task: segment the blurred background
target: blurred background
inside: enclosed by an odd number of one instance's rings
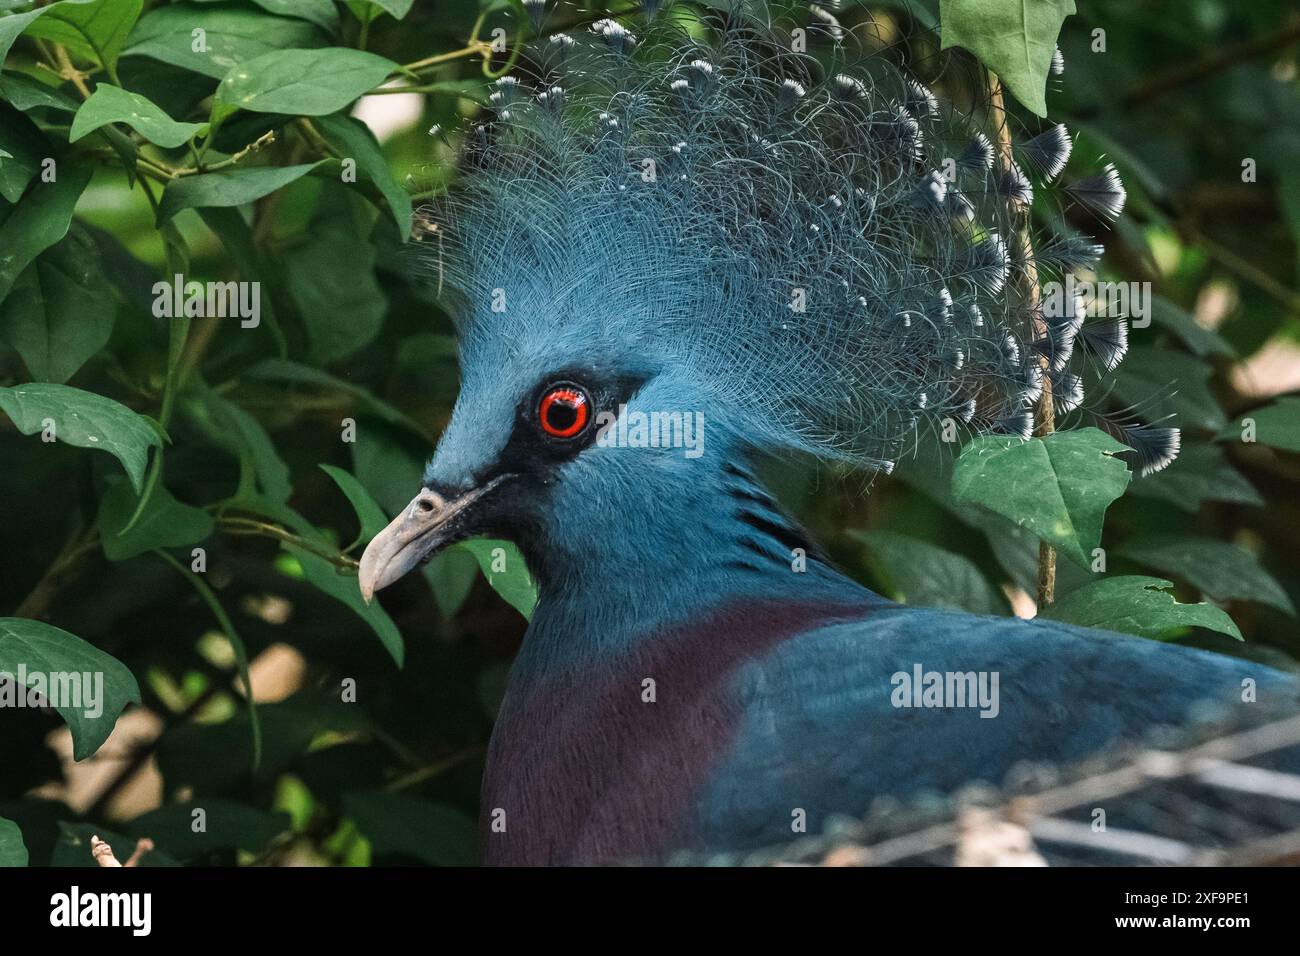
[[[54,154],[93,171],[66,238],[40,255],[29,282],[0,306],[0,386],[52,380],[106,396],[165,423],[169,438],[153,498],[142,506],[111,457],[26,436],[0,415],[0,614],[48,621],[125,663],[142,691],[93,758],[74,763],[70,735],[57,713],[0,708],[0,815],[20,825],[32,862],[87,865],[92,832],[129,852],[138,836],[156,843],[142,864],[474,864],[479,773],[493,717],[533,596],[525,567],[514,553],[494,572],[491,543],[456,547],[383,595],[382,609],[359,606],[352,571],[366,529],[409,502],[458,390],[454,337],[430,289],[413,281],[405,235],[410,208],[445,188],[462,127],[533,32],[519,3],[467,0],[136,2],[111,77],[179,122],[204,122],[223,69],[186,51],[195,27],[230,64],[281,48],[360,47],[414,69],[329,117],[241,111],[220,126],[203,161],[278,168],[358,156],[359,182],[302,174],[240,206],[153,209],[173,171],[196,162],[190,146],[162,147],[128,130],[69,146],[72,110],[108,69],[56,30],[17,36],[0,77],[0,164]],[[1136,481],[1108,513],[1105,571],[1170,579],[1182,601],[1208,600],[1228,610],[1246,640],[1191,629],[1163,636],[1300,670],[1300,251],[1300,10],[1285,0],[1082,0],[1059,37],[1066,72],[1049,78],[1048,115],[1076,132],[1075,162],[1114,161],[1129,191],[1128,208],[1114,229],[1080,223],[1107,244],[1101,279],[1151,283],[1151,325],[1136,329],[1107,401],[1156,418],[1172,413],[1183,430],[1182,456],[1167,471]],[[907,602],[1033,616],[1037,543],[1004,519],[950,504],[944,458],[924,449],[889,478],[875,480],[798,460],[767,463],[772,486],[849,572],[879,592]],[[182,341],[151,311],[153,283],[180,270],[189,278],[261,282],[262,325],[196,319]],[[938,0],[840,4],[836,16],[902,38],[896,54],[935,60]],[[52,330],[66,316],[80,331],[49,332],[67,361],[36,353],[24,336],[38,294]],[[583,3],[549,8],[541,32],[586,29],[607,7]],[[104,549],[101,533],[141,510],[129,547]],[[1069,594],[1089,573],[1062,561],[1057,593]],[[708,1],[671,8],[685,26],[712,6]],[[1242,441],[1242,421],[1268,422],[1266,440]],[[1036,131],[1042,122],[1013,104],[1016,125]],[[9,228],[23,189],[3,193]],[[206,571],[191,572],[193,547],[203,548]],[[17,15],[43,5],[0,0]],[[240,676],[245,658],[255,710]]]

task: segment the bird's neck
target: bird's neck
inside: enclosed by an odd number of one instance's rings
[[[516,679],[562,672],[578,673],[642,652],[664,635],[702,620],[727,616],[760,606],[806,608],[813,617],[817,608],[868,605],[883,601],[835,569],[797,524],[791,520],[746,468],[729,462],[674,489],[670,475],[644,474],[631,495],[608,497],[599,524],[592,522],[588,533],[570,526],[550,536],[544,553],[530,552],[529,560],[539,579],[540,598],[516,668]]]

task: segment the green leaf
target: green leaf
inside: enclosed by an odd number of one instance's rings
[[[530,621],[539,594],[522,555],[511,542],[485,538],[474,538],[452,546],[467,550],[476,558],[482,572],[493,589],[508,603]]]
[[[1166,298],[1154,294],[1150,300],[1151,320],[1169,330],[1199,357],[1220,356],[1230,358],[1236,358],[1236,350],[1217,333],[1198,324],[1193,316]]]
[[[891,595],[903,603],[916,606],[958,608],[981,614],[1006,614],[1008,604],[989,583],[976,565],[965,557],[914,537],[883,530],[849,531],[850,537],[866,545],[877,576],[893,585]]]
[[[238,458],[241,464],[241,482],[236,497],[248,498],[260,495],[273,506],[285,506],[292,493],[289,468],[279,456],[265,428],[248,412],[209,389],[201,389],[199,399],[182,402],[182,407],[187,415],[207,436],[214,444]]]
[[[1227,461],[1222,450],[1210,443],[1184,444],[1176,460],[1163,470],[1134,482],[1129,495],[1157,499],[1189,512],[1196,513],[1204,501],[1221,501],[1262,507],[1264,500],[1246,478]]]
[[[1247,427],[1246,421],[1254,421],[1254,441],[1285,451],[1300,452],[1300,396],[1288,395],[1280,398],[1271,404],[1237,415],[1235,422],[1222,430],[1218,436],[1219,440],[1231,440],[1242,441]]]
[[[19,277],[10,296],[0,306],[0,336],[19,352],[33,379],[63,384],[110,340],[116,314],[116,300],[106,280],[95,245],[84,233],[74,229],[69,236],[40,255]]]
[[[55,88],[23,74],[9,73],[0,75],[0,96],[16,108],[24,112],[33,108],[44,107],[75,113],[79,105],[77,101]]]
[[[349,607],[370,626],[400,669],[404,662],[404,645],[398,629],[377,601],[367,605],[362,598],[355,571],[345,574],[327,559],[292,544],[286,543],[282,546],[297,559],[307,580],[318,589]]]
[[[333,465],[321,464],[320,466],[336,483],[352,505],[360,523],[361,539],[368,541],[385,528],[389,522],[388,518],[357,478],[350,473]]]
[[[152,143],[165,148],[173,148],[183,145],[196,135],[206,132],[207,123],[187,123],[175,121],[160,108],[141,95],[129,92],[108,84],[99,84],[90,98],[81,106],[73,120],[69,136],[71,142],[76,142],[90,133],[110,123],[125,123]]]
[[[270,13],[290,17],[296,17],[310,22],[331,33],[337,30],[339,23],[339,15],[334,0],[251,0],[258,6]],[[194,0],[200,3],[226,2],[226,0]]]
[[[963,450],[954,468],[952,487],[954,499],[980,505],[1005,516],[1058,549],[1065,556],[1087,568],[1091,551],[1099,546],[1105,509],[1124,493],[1131,477],[1124,462],[1114,456],[1127,448],[1096,428],[1083,428],[1025,441],[1013,436],[985,436],[974,439]]]
[[[20,274],[41,252],[61,240],[68,232],[75,207],[91,176],[91,168],[75,166],[66,169],[62,164],[57,170],[55,181],[48,183],[38,179],[23,196],[15,209],[0,227],[0,249],[5,251],[0,257],[0,301],[6,298]]]
[[[302,19],[279,17],[255,10],[232,7],[210,7],[181,2],[157,8],[143,16],[130,36],[125,55],[145,56],[221,80],[235,65],[275,51],[324,45],[329,39],[318,27]],[[196,28],[203,31],[201,37],[194,35]]]
[[[0,104],[0,151],[5,154],[0,160],[0,197],[10,203],[17,203],[46,158],[50,158],[53,150],[47,138],[29,118],[5,104]],[[0,226],[0,235],[4,227]]]
[[[997,75],[1020,102],[1039,116],[1046,116],[1046,82],[1059,33],[1065,19],[1076,12],[1074,0],[940,0],[941,49],[959,46],[968,50]]]
[[[143,0],[64,0],[45,9],[44,15],[25,30],[27,34],[65,45],[72,54],[111,69],[115,67],[130,32],[140,15]]]
[[[0,817],[0,867],[24,867],[28,865],[28,853],[19,828],[16,823]]]
[[[174,180],[164,189],[159,212],[159,224],[167,222],[178,212],[186,208],[203,207],[229,207],[242,205],[256,200],[275,191],[307,174],[329,160],[323,160],[318,162],[281,167],[263,167],[235,168],[193,175]]]
[[[0,64],[4,61],[15,40],[38,18],[48,11],[53,7],[37,8],[29,12],[0,17]],[[89,2],[89,0],[80,0],[80,2]]]
[[[414,0],[348,0],[348,6],[359,19],[368,14],[372,19],[375,14],[365,8],[377,8],[399,20],[405,17],[412,7]]]
[[[455,616],[467,598],[480,572],[477,558],[468,550],[455,547],[440,550],[423,568],[423,573],[432,590],[440,613],[449,620]]]
[[[316,123],[322,133],[339,148],[340,153],[346,158],[351,158],[356,162],[358,170],[378,188],[389,206],[403,242],[409,237],[411,230],[412,206],[409,193],[397,182],[374,137],[364,123],[347,116],[322,116]]]
[[[145,509],[138,519],[124,532],[140,504],[140,499],[125,482],[119,480],[112,483],[102,498],[99,515],[99,528],[104,554],[112,561],[126,560],[154,549],[184,547],[196,544],[211,536],[214,527],[213,518],[205,511],[177,501],[161,483],[154,485]]]
[[[1171,593],[1172,585],[1170,581],[1144,576],[1120,576],[1101,579],[1059,598],[1040,617],[1157,639],[1173,630],[1191,627],[1201,627],[1243,640],[1241,633],[1230,617],[1221,609],[1207,603],[1179,604]]]
[[[382,328],[387,302],[374,272],[377,255],[375,246],[357,236],[357,227],[349,216],[314,219],[306,240],[286,255],[286,279],[289,292],[307,328],[311,363],[322,365],[346,358],[373,341]]]
[[[112,732],[118,715],[129,703],[141,703],[140,692],[134,677],[125,665],[72,634],[43,622],[21,618],[0,618],[0,671],[12,675],[26,674],[26,686],[37,690],[52,703],[67,723],[74,743],[74,759],[81,760],[95,753]],[[70,699],[62,695],[80,686],[80,694]],[[69,684],[72,675],[77,675],[77,684]]]
[[[243,374],[244,378],[313,386],[349,395],[356,399],[359,411],[406,430],[427,441],[432,439],[421,426],[400,410],[375,396],[365,389],[318,369],[292,361],[277,359],[266,359],[249,367]]]
[[[294,49],[281,50],[245,61],[226,75],[217,89],[214,116],[223,116],[237,109],[256,112],[319,116],[337,112],[383,82],[399,66],[391,60],[363,51],[337,47],[310,50]]]
[[[30,435],[45,432],[49,422],[55,439],[77,447],[101,450],[114,455],[123,465],[136,491],[140,491],[150,447],[161,446],[162,441],[158,432],[145,417],[107,397],[60,384],[31,383],[0,389],[0,407],[13,421],[21,434]]]
[[[474,820],[467,814],[450,806],[431,802],[404,794],[377,791],[348,793],[343,798],[344,813],[355,821],[360,831],[370,841],[375,856],[398,855],[415,859],[434,866],[473,866],[477,861],[478,831]]]
[[[1259,563],[1255,555],[1241,547],[1215,539],[1186,536],[1165,535],[1129,541],[1118,550],[1120,555],[1186,581],[1216,601],[1241,600],[1252,601],[1271,606],[1293,616],[1297,614],[1290,598],[1278,583]]]

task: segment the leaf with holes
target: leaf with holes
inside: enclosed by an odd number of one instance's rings
[[[1296,610],[1289,596],[1276,579],[1263,568],[1254,554],[1239,546],[1215,539],[1189,536],[1155,535],[1127,542],[1118,550],[1119,554],[1166,574],[1182,578],[1216,601],[1241,600],[1258,602],[1278,609],[1294,617]]]
[[[1041,616],[1053,620],[1157,639],[1179,629],[1199,627],[1225,634],[1242,641],[1240,630],[1225,611],[1208,603],[1184,604],[1177,602],[1171,591],[1173,586],[1168,580],[1144,576],[1118,576],[1095,581],[1056,600]]]

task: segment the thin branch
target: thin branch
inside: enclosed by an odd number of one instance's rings
[[[84,559],[99,547],[99,540],[96,534],[92,531],[70,541],[50,565],[36,585],[14,612],[14,616],[32,619],[39,619],[44,616],[57,593],[74,577]]]
[[[1175,90],[1201,81],[1221,71],[1283,49],[1300,40],[1300,19],[1295,21],[1276,33],[1237,44],[1181,67],[1157,75],[1129,92],[1122,101],[1125,107],[1145,105]]]
[[[176,178],[222,170],[236,165],[249,155],[275,143],[276,138],[274,130],[269,130],[258,138],[224,160],[208,165],[180,168],[172,171],[172,175]]]
[[[1033,317],[1035,335],[1041,337],[1047,334],[1046,324],[1039,309],[1041,293],[1035,256],[1031,238],[1028,205],[1012,198],[1009,202],[1015,227],[1015,240],[1023,267],[1019,274],[1019,296]],[[996,125],[996,141],[1000,164],[1009,174],[1013,165],[1012,140],[1000,81],[990,72],[988,76],[991,109]],[[1045,542],[1040,542],[1038,568],[1037,601],[1040,612],[1054,601],[1056,574],[1056,550]],[[1035,436],[1042,438],[1054,432],[1054,403],[1047,357],[1038,358],[1042,372],[1042,393],[1035,412]]]

